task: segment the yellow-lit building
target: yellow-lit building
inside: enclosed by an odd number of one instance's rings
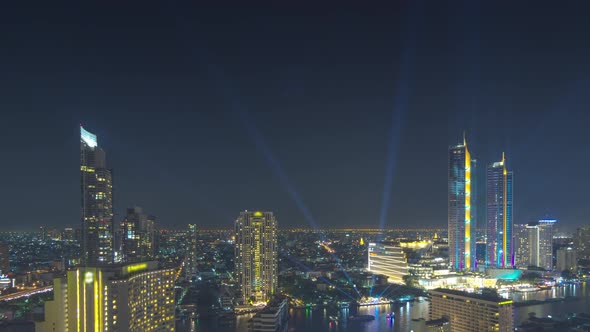
[[[387,275],[389,282],[400,283],[404,283],[403,276],[408,275],[408,266],[406,257],[401,248],[382,244],[380,243],[369,243],[368,250],[368,263],[367,270],[375,274]]]
[[[235,223],[235,261],[236,275],[242,291],[242,299],[244,303],[267,302],[276,291],[278,284],[278,262],[277,231],[277,222],[272,212],[250,211],[241,212]]]
[[[81,267],[67,272],[67,277],[54,279],[54,300],[45,302],[45,320],[36,324],[36,331],[40,332],[53,331],[76,332],[131,331],[150,331],[154,332],[175,331],[175,323],[174,282],[176,277],[176,269],[157,269],[158,262],[142,262],[129,265],[112,265],[105,267]]]
[[[431,297],[429,320],[435,320],[444,319],[448,321],[450,327],[450,331],[473,332],[488,331],[504,331],[502,332],[514,331],[513,301],[502,298],[496,295],[487,295],[470,293],[459,291],[439,288],[429,292]]]

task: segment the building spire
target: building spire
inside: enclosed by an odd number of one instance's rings
[[[467,145],[466,140],[466,133],[464,129],[463,134],[463,145],[465,146]]]
[[[505,161],[505,152],[502,152],[502,162],[504,165]]]

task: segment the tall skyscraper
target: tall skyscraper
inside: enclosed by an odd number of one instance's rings
[[[36,322],[36,331],[44,332],[49,331],[61,331],[65,332],[84,331],[104,332],[109,331],[154,332],[175,331],[175,306],[174,283],[176,276],[176,269],[157,269],[158,262],[143,262],[129,265],[115,265],[96,267],[82,267],[68,271],[66,278],[54,278],[54,299],[45,303],[45,320],[41,322]]]
[[[113,183],[112,170],[106,167],[106,156],[104,151],[98,146],[97,137],[80,126],[80,138],[81,192],[82,243],[82,259],[85,264],[104,264],[113,262]]]
[[[476,218],[474,206],[476,194],[474,190],[475,184],[475,172],[476,162],[472,157],[467,146],[466,140],[464,138],[463,143],[449,148],[448,199],[448,226],[449,252],[451,268],[455,270],[475,270],[477,266],[476,255],[476,241],[475,237],[476,225]]]
[[[152,260],[155,256],[155,217],[146,215],[140,207],[127,208],[127,213],[125,218],[121,223],[121,236],[123,261],[128,262],[134,262]]]
[[[408,266],[406,257],[401,248],[382,244],[373,243],[369,243],[368,250],[368,263],[367,270],[375,274],[387,275],[389,282],[404,283],[403,276],[408,275]]]
[[[513,204],[513,173],[507,170],[505,156],[503,153],[501,161],[493,163],[487,166],[486,187],[487,206],[486,249],[486,266],[493,267],[514,267],[514,248],[512,228],[513,228],[512,210]]]
[[[255,302],[267,302],[276,291],[278,284],[278,258],[277,235],[277,222],[272,212],[250,211],[241,212],[235,223],[235,257],[236,275],[242,291],[242,298],[244,303]]]

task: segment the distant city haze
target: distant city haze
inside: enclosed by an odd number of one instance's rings
[[[588,222],[587,187],[590,182],[588,144],[590,48],[580,46],[587,38],[585,10],[549,4],[502,3],[417,6],[406,0],[388,10],[317,7],[315,16],[299,8],[279,5],[271,8],[199,8],[175,4],[136,7],[130,4],[79,4],[59,9],[49,3],[30,9],[15,3],[5,4],[0,14],[3,30],[9,31],[0,54],[1,88],[0,92],[2,170],[0,174],[3,229],[80,227],[79,123],[98,136],[113,171],[114,222],[122,221],[127,207],[141,206],[158,217],[158,224],[168,228],[183,228],[190,222],[202,227],[232,228],[238,210],[273,211],[282,227],[447,227],[448,147],[460,143],[465,130],[471,150],[483,167],[478,168],[478,225],[485,225],[485,166],[506,152],[508,168],[515,173],[513,222],[520,225],[546,217],[558,219],[558,230],[570,230]]]

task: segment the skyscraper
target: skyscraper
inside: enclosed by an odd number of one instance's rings
[[[113,186],[112,170],[106,168],[106,156],[104,151],[98,146],[97,137],[80,126],[81,137],[80,138],[81,192],[82,236],[82,259],[85,264],[101,264],[113,262]]]
[[[175,308],[174,283],[176,276],[176,269],[157,269],[158,263],[154,261],[125,265],[113,265],[98,267],[81,267],[68,271],[66,278],[54,278],[54,299],[45,303],[45,320],[36,324],[36,331],[61,331],[65,332],[74,331],[93,331],[98,332],[111,331],[158,332],[175,330]]]
[[[242,298],[244,303],[255,302],[267,302],[275,292],[278,285],[278,258],[277,235],[277,222],[272,212],[250,211],[241,212],[235,223],[235,259],[236,275],[242,291]]]
[[[514,251],[515,253],[515,266],[519,268],[527,268],[530,264],[530,255],[531,251],[529,239],[529,235],[530,231],[527,224],[514,224],[513,227]]]
[[[123,261],[128,262],[134,262],[152,260],[155,256],[155,217],[146,215],[140,207],[127,208],[127,213],[125,218],[121,223],[121,237]]]
[[[473,190],[475,185],[475,170],[476,162],[472,158],[464,138],[463,143],[449,148],[448,199],[448,226],[449,252],[451,268],[455,270],[475,270],[477,265],[476,258],[476,243],[475,239],[476,221],[475,209],[472,209],[475,202],[475,191]]]
[[[587,227],[581,227],[577,229],[574,238],[575,249],[577,250],[577,254],[578,258],[586,260],[590,259],[590,227],[586,226]]]
[[[184,274],[187,279],[191,279],[197,271],[197,259],[196,255],[197,247],[197,229],[196,224],[188,224],[187,243],[187,251],[185,259]]]
[[[10,270],[10,264],[9,260],[10,254],[9,247],[8,243],[0,242],[0,273],[2,274],[6,274],[11,271]]]
[[[553,244],[554,226],[557,222],[557,219],[544,218],[535,223],[529,224],[537,228],[537,234],[532,235],[537,237],[531,241],[531,247],[533,255],[537,255],[537,257],[531,256],[531,265],[538,266],[550,271],[553,270],[554,265],[553,254]]]
[[[367,270],[375,274],[382,274],[387,276],[389,282],[404,283],[403,276],[408,275],[408,266],[406,257],[401,248],[382,244],[373,243],[369,243],[368,250],[368,263]]]
[[[514,267],[514,247],[512,229],[513,183],[513,173],[507,170],[505,156],[503,153],[501,161],[493,163],[487,166],[486,185],[487,222],[486,233],[486,241],[487,245],[486,250],[486,266],[493,267]]]
[[[574,272],[577,270],[577,251],[570,247],[565,248],[561,248],[557,250],[556,265],[556,270],[559,272],[567,271]]]

